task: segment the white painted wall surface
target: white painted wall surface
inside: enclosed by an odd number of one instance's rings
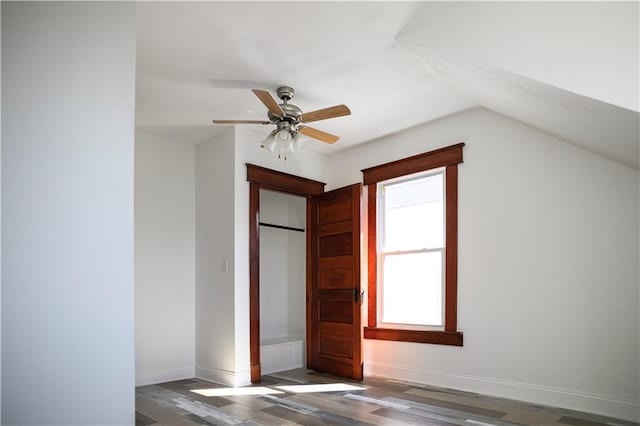
[[[237,375],[235,326],[234,251],[234,130],[230,129],[211,140],[196,145],[196,376],[230,385],[246,384]],[[247,334],[248,332],[248,310],[247,312]],[[248,369],[248,363],[243,368]]]
[[[306,332],[306,230],[306,216],[307,202],[306,198],[298,197],[290,197],[288,201],[289,213],[289,222],[291,226],[305,229],[305,233],[297,232],[288,232],[288,251],[287,256],[289,260],[288,277],[287,276],[288,288],[288,336],[297,337],[304,339]]]
[[[135,155],[135,300],[136,336],[136,386],[194,377],[195,365],[195,146],[136,132]]]
[[[305,321],[306,305],[305,301],[306,285],[306,232],[278,229],[260,226],[260,336],[262,341],[272,339],[282,338],[299,340],[305,337]],[[260,190],[260,221],[267,223],[302,229],[306,229],[306,198],[272,191]]]
[[[131,3],[2,3],[2,207],[2,403],[4,424],[134,424],[134,330],[133,231],[135,28],[135,5]]]
[[[288,231],[260,226],[260,333],[261,345],[266,340],[278,338],[284,338],[288,336],[288,314],[289,310],[288,297],[288,272],[289,268],[288,247],[288,234],[294,231]],[[283,225],[288,227],[288,206],[286,200],[287,195],[264,190],[260,190],[260,222]]]
[[[364,360],[367,373],[601,413],[628,419],[638,419],[639,302],[638,298],[638,172],[585,151],[488,110],[473,109],[331,156],[330,189],[361,179],[360,169],[464,141],[464,164],[459,166],[459,329],[464,332],[464,348],[435,345],[364,340]]]

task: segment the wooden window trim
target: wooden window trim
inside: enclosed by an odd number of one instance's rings
[[[362,170],[364,183],[367,187],[368,244],[368,323],[364,330],[364,338],[386,340],[461,346],[463,345],[463,333],[457,330],[457,273],[458,207],[458,174],[457,165],[463,162],[462,151],[465,143],[454,145]],[[445,167],[446,226],[445,249],[445,321],[444,330],[409,330],[378,327],[377,314],[377,183],[391,179],[440,167]]]
[[[364,185],[368,185],[407,175],[445,166],[456,165],[463,162],[462,154],[462,150],[464,143],[454,145],[431,151],[421,154],[361,170],[363,174],[363,181]]]

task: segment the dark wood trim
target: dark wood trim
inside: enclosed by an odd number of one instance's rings
[[[273,170],[247,163],[247,180],[250,184],[249,217],[249,249],[250,253],[249,264],[249,295],[250,317],[250,371],[252,383],[260,383],[261,379],[260,348],[260,276],[259,270],[260,258],[259,228],[260,190],[265,189],[306,197],[309,201],[310,196],[324,193],[325,183]],[[309,283],[311,266],[309,262],[310,244],[309,240],[311,232],[307,232],[307,289],[309,289]],[[310,205],[308,200],[307,205],[307,218],[306,229],[310,229],[311,219],[310,212]],[[307,321],[309,320],[308,305],[307,307]]]
[[[445,234],[446,238],[445,245],[445,331],[450,332],[457,332],[457,275],[458,241],[458,170],[457,165],[451,165],[446,167],[445,176],[445,183],[446,227]]]
[[[259,273],[260,254],[259,249],[259,215],[260,185],[255,183],[250,183],[250,193],[249,208],[250,212],[249,223],[249,240],[250,262],[249,267],[250,281],[249,285],[250,313],[250,371],[252,383],[259,383],[261,379],[260,350],[260,296]]]
[[[320,194],[324,192],[325,183],[277,171],[247,163],[247,181],[254,183],[259,184],[262,189],[270,189],[281,192],[284,192],[296,195],[307,196]]]
[[[306,363],[307,367],[313,364],[312,353],[309,346],[313,339],[312,328],[308,326],[312,321],[312,299],[311,295],[314,287],[314,277],[317,277],[317,272],[318,264],[312,260],[316,257],[317,247],[314,243],[314,235],[318,232],[317,227],[317,215],[313,207],[314,199],[310,197],[307,200],[307,230],[309,230],[306,235],[306,301]]]
[[[405,330],[371,327],[365,327],[364,332],[364,337],[368,339],[372,339],[398,341],[447,345],[458,346],[463,346],[463,333],[459,332],[454,332],[431,330],[427,331]]]
[[[367,236],[368,290],[368,298],[369,302],[367,308],[368,319],[367,323],[369,327],[375,327],[377,324],[377,245],[376,241],[377,235],[377,216],[376,212],[377,206],[377,184],[371,184],[367,186]]]
[[[462,150],[464,143],[454,145],[438,149],[403,159],[379,165],[362,170],[364,186],[390,179],[440,167],[459,164],[463,162]]]
[[[368,242],[368,320],[364,332],[364,338],[462,346],[463,342],[462,333],[457,330],[457,302],[458,200],[458,172],[457,165],[463,161],[462,150],[464,143],[455,145],[363,170],[364,181],[367,186]],[[379,328],[377,320],[377,183],[381,181],[445,166],[445,193],[446,225],[445,234],[445,331],[432,331]]]
[[[353,303],[352,307],[353,311],[352,316],[358,325],[357,327],[353,327],[353,340],[354,344],[353,355],[352,377],[356,380],[363,380],[363,372],[362,349],[362,332],[361,315],[362,309],[360,296],[362,283],[361,278],[361,227],[362,185],[358,183],[351,186],[351,190],[352,210],[351,214],[352,230],[352,268],[353,283],[357,288],[357,296],[358,303]]]

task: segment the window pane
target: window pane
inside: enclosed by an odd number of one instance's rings
[[[442,309],[442,251],[384,256],[383,260],[382,321],[390,323],[443,326]]]
[[[383,224],[382,232],[383,236],[383,252],[430,248],[442,248],[444,239],[443,196],[443,173],[438,174],[402,182],[384,185],[383,190],[382,212]]]

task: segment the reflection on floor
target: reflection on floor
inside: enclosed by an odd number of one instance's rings
[[[572,425],[576,426],[615,425],[635,425],[635,423],[567,410],[528,404],[516,401],[371,377],[367,377],[364,382],[353,382],[303,369],[299,369],[262,377],[264,382],[257,386],[234,389],[196,379],[184,380],[136,388],[136,426],[157,425],[385,425],[535,425]]]

